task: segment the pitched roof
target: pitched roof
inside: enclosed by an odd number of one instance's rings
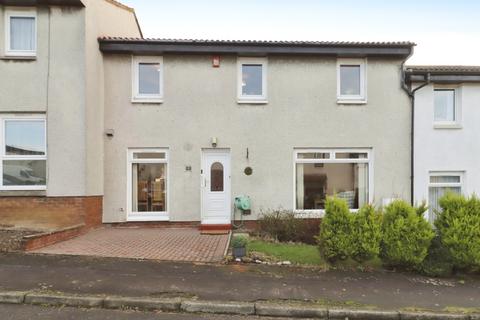
[[[416,45],[415,43],[406,41],[392,42],[366,42],[344,41],[288,41],[278,40],[280,41],[272,40],[230,40],[208,39],[182,39],[160,38],[138,38],[116,37],[105,36],[98,39],[101,41],[118,41],[133,42],[156,43],[167,43],[190,44],[223,44],[227,45],[232,44],[245,44],[268,45],[273,45],[271,46],[279,45],[302,46],[334,46],[357,47],[359,46],[364,47],[411,47]]]
[[[469,66],[447,65],[432,65],[428,66],[424,65],[425,66],[406,66],[406,78],[407,82],[423,82],[428,81],[434,83],[443,83],[447,84],[460,83],[480,83],[480,66]]]
[[[357,42],[335,41],[272,41],[250,40],[220,40],[198,39],[163,39],[141,38],[106,37],[99,38],[100,48],[103,52],[116,53],[152,54],[165,52],[170,53],[187,53],[260,54],[324,55],[367,56],[387,56],[399,58],[405,58],[409,56],[415,43],[409,42]]]
[[[430,73],[441,74],[439,73],[446,74],[480,74],[480,65],[476,66],[472,66],[450,65],[414,65],[412,66],[406,66],[406,71],[412,73]]]
[[[0,5],[19,6],[30,6],[45,5],[68,6],[75,6],[84,7],[84,5],[81,0],[0,0]]]

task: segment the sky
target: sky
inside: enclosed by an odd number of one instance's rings
[[[480,65],[480,0],[305,0],[121,0],[124,4],[135,8],[145,38],[182,38],[193,39],[278,40],[353,41],[412,41],[417,44],[414,54],[408,64],[427,64]]]

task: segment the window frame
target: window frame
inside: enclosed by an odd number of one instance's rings
[[[459,87],[455,86],[442,86],[436,85],[433,89],[433,113],[432,111],[433,119],[433,125],[435,129],[461,129],[461,105],[460,96],[461,92]],[[435,121],[435,91],[453,91],[454,95],[454,121]]]
[[[264,104],[268,103],[268,93],[267,85],[268,63],[268,57],[237,57],[237,102],[240,104]],[[242,95],[243,72],[242,67],[246,64],[257,64],[262,66],[262,95]]]
[[[337,61],[337,104],[367,104],[367,58],[360,59],[342,58],[338,58]],[[341,66],[360,66],[360,95],[342,95],[341,90]]]
[[[325,209],[298,209],[296,201],[296,165],[299,163],[315,164],[316,163],[366,163],[368,166],[368,202],[373,204],[374,180],[374,172],[373,149],[369,148],[300,148],[294,149],[293,156],[293,211],[298,214],[306,216],[311,216],[315,217],[318,216],[322,217],[325,213]],[[301,153],[330,153],[329,158],[321,159],[323,158],[309,159],[299,158],[297,155]],[[347,159],[343,158],[336,159],[336,153],[366,153],[368,158],[351,158]],[[350,209],[351,212],[356,212],[360,209]]]
[[[127,148],[127,196],[126,221],[169,221],[170,189],[169,148]],[[133,212],[132,207],[133,190],[132,181],[132,176],[133,172],[132,167],[136,163],[147,163],[145,164],[164,163],[166,167],[165,179],[167,180],[165,185],[166,193],[165,201],[167,210],[165,211],[139,212]],[[134,153],[161,153],[165,154],[165,158],[141,159],[134,159]]]
[[[465,189],[465,171],[458,170],[456,171],[429,171],[427,177],[428,175],[427,185],[426,196],[427,194],[426,205],[430,207],[430,188],[443,188],[456,187],[460,187],[460,193],[463,194]],[[460,178],[460,182],[456,182],[444,183],[446,182],[439,183],[431,182],[431,176],[457,176]],[[425,212],[426,217],[425,217],[428,222],[434,223],[430,216],[430,209]]]
[[[164,98],[164,93],[163,89],[164,83],[164,69],[163,56],[132,56],[132,100],[131,98],[132,103],[162,103]],[[159,88],[159,94],[144,94],[140,93],[139,86],[140,82],[139,75],[139,65],[143,63],[150,63],[148,64],[156,63],[160,65]]]
[[[37,11],[36,8],[32,7],[19,8],[19,7],[12,8],[10,7],[6,7],[4,15],[5,35],[5,56],[10,57],[36,57],[37,53],[38,25]],[[15,50],[11,48],[11,39],[10,35],[11,27],[11,17],[19,17],[34,18],[34,50]]]
[[[0,156],[0,191],[29,191],[46,190],[48,182],[48,172],[47,135],[47,125],[46,116],[32,115],[24,115],[20,116],[12,115],[0,115],[0,149],[1,147]],[[45,155],[6,155],[6,121],[16,121],[20,122],[25,121],[32,121],[44,123],[45,146]],[[9,161],[22,160],[44,160],[46,163],[46,170],[45,185],[7,186],[3,186],[3,161]]]

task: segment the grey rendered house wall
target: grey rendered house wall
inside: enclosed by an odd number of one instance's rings
[[[242,194],[251,196],[253,208],[251,219],[256,219],[262,210],[281,207],[291,210],[294,206],[294,171],[293,156],[294,148],[321,147],[373,148],[373,199],[378,205],[386,198],[399,197],[408,200],[410,196],[410,110],[409,99],[401,88],[401,60],[368,59],[368,103],[364,105],[338,105],[336,101],[336,58],[271,56],[268,60],[268,105],[239,105],[236,98],[237,73],[236,56],[221,56],[221,68],[211,68],[211,55],[164,55],[164,102],[160,104],[131,104],[131,55],[105,55],[105,129],[115,129],[115,137],[105,140],[105,169],[104,222],[121,222],[126,220],[127,184],[127,149],[134,147],[156,147],[169,149],[169,221],[200,221],[200,177],[201,149],[210,147],[211,137],[218,137],[218,148],[230,148],[232,158],[232,197]],[[253,175],[247,176],[242,172],[247,165],[253,167]],[[192,171],[186,171],[185,166],[192,166]],[[249,148],[249,160],[245,157]]]

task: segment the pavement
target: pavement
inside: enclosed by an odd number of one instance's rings
[[[328,305],[376,308],[389,310],[410,309],[424,309],[439,311],[455,308],[478,308],[480,304],[480,276],[470,276],[461,278],[435,279],[407,273],[396,273],[384,271],[366,272],[334,270],[325,272],[320,270],[281,266],[247,265],[220,265],[191,263],[163,262],[151,260],[135,260],[111,258],[97,258],[81,256],[55,256],[17,253],[17,254],[0,254],[0,290],[15,291],[27,291],[31,290],[56,291],[73,294],[104,295],[112,295],[134,297],[182,297],[210,301],[282,301],[287,300],[306,301],[316,301]]]
[[[130,258],[198,262],[218,262],[222,260],[228,243],[228,234],[218,235],[202,235],[198,229],[188,228],[113,228],[103,227],[89,232],[81,236],[33,251],[37,253],[71,255],[80,255],[104,257]]]
[[[5,304],[0,304],[0,314],[2,320],[29,320],[33,319],[40,320],[65,320],[69,319],[96,320],[177,320],[219,320],[223,319],[230,320],[268,320],[273,318],[250,316],[211,315],[203,314],[185,314],[157,312],[143,312],[131,310],[85,309],[87,308],[57,307],[35,306],[31,305]]]

